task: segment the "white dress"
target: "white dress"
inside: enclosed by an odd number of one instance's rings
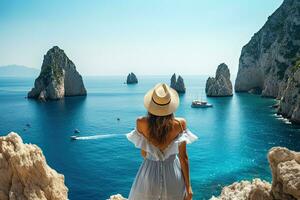
[[[180,164],[179,159],[177,155],[179,151],[178,148],[180,143],[184,141],[188,144],[193,142],[199,138],[188,130],[186,130],[181,133],[162,151],[157,147],[153,145],[140,133],[135,129],[126,135],[129,141],[130,141],[138,148],[142,149],[147,152],[147,155],[140,167],[138,171],[132,186],[130,192],[128,200],[183,200],[185,196],[186,192],[184,178],[182,173]]]

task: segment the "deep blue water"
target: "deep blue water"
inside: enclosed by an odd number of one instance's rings
[[[44,103],[23,98],[32,86],[35,78],[0,78],[0,135],[5,135],[11,131],[19,133],[25,142],[37,144],[43,151],[47,159],[48,164],[59,172],[65,175],[65,182],[69,189],[69,199],[74,200],[106,199],[113,194],[120,193],[127,197],[134,177],[142,160],[139,150],[126,140],[125,134],[134,128],[136,118],[146,113],[143,104],[143,94],[158,82],[169,82],[169,77],[150,77],[140,77],[140,84],[128,86],[124,84],[124,77],[85,77],[84,81],[88,92],[88,97],[70,97],[63,100]],[[300,151],[300,127],[287,124],[277,118],[270,107],[275,101],[248,94],[236,94],[232,97],[220,98],[206,98],[215,107],[207,109],[191,109],[190,104],[193,99],[203,96],[206,77],[202,76],[185,76],[187,94],[180,96],[181,104],[175,116],[185,117],[190,129],[199,136],[199,140],[188,146],[188,150],[190,161],[191,178],[195,199],[207,199],[213,195],[219,194],[222,186],[244,179],[251,179],[257,176],[270,181],[271,175],[266,156],[268,149],[274,146],[285,146],[294,150]],[[80,136],[86,136],[115,134],[110,137],[71,141],[70,137],[76,127],[81,131]],[[24,129],[27,123],[31,123],[31,128]]]

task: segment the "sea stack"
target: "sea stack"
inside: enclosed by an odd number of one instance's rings
[[[239,68],[235,84],[235,92],[247,92],[254,88],[259,91],[260,89],[262,97],[270,97],[282,100],[278,112],[289,118],[294,122],[299,123],[300,119],[299,112],[299,97],[297,89],[297,73],[294,67],[296,66],[300,55],[300,14],[299,16],[300,1],[294,0],[284,0],[280,7],[270,16],[264,25],[251,39],[248,44],[245,45],[242,50],[239,63]]]
[[[22,200],[20,199],[41,200],[68,200],[68,189],[64,182],[64,175],[58,173],[53,169],[49,167],[41,149],[37,146],[32,144],[24,144],[21,138],[18,134],[12,132],[5,136],[0,137],[0,199],[3,200],[15,199]]]
[[[186,91],[186,90],[183,78],[179,75],[176,81],[176,74],[174,73],[171,78],[171,80],[170,87],[174,89],[179,93],[185,93]]]
[[[206,86],[205,91],[206,91],[206,95],[210,97],[222,97],[231,96],[233,95],[232,88],[232,84],[230,80],[230,72],[228,66],[224,63],[223,63],[218,66],[215,77],[209,77],[206,82]]]
[[[86,90],[83,83],[82,76],[78,72],[74,64],[67,56],[62,49],[57,46],[52,47],[44,57],[43,63],[42,65],[40,74],[36,80],[35,79],[34,87],[28,94],[28,98],[32,98],[46,100],[55,100],[64,98],[66,96],[83,96],[87,94]]]
[[[129,84],[137,84],[138,82],[138,80],[136,76],[133,72],[132,72],[128,74],[126,83]]]

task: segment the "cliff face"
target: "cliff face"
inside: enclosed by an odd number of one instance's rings
[[[211,200],[234,200],[232,199],[241,200],[300,200],[300,153],[295,152],[281,147],[275,147],[270,150],[268,156],[269,161],[272,173],[272,186],[269,182],[262,181],[259,179],[255,179],[251,182],[247,181],[242,181],[239,183],[233,183],[232,185],[224,187],[219,197],[212,197]]]
[[[186,90],[183,78],[179,75],[176,81],[176,74],[174,73],[171,78],[170,87],[177,91],[179,93],[185,93],[186,91]]]
[[[85,89],[81,75],[77,72],[76,68],[72,61],[66,55],[63,50],[56,46],[52,47],[44,57],[43,63],[39,77],[35,80],[34,87],[28,94],[28,98],[52,99],[60,99],[66,96],[75,96],[86,95],[86,89]]]
[[[286,88],[284,89],[282,93],[282,97],[279,104],[278,113],[281,114],[286,117],[291,119],[291,121],[296,123],[300,123],[300,62],[299,62],[292,68],[291,69],[290,74],[291,74],[289,78],[288,79]]]
[[[126,82],[128,84],[137,84],[138,82],[138,80],[136,76],[133,72],[132,72],[128,74]]]
[[[295,64],[300,52],[300,0],[284,0],[283,4],[270,16],[264,26],[253,36],[248,44],[244,46],[240,57],[238,73],[235,84],[235,90],[238,92],[243,92],[255,88],[260,88],[262,91],[262,96],[280,98],[286,86],[288,77],[287,69]]]
[[[206,89],[205,89],[207,96],[216,97],[232,96],[233,95],[232,88],[232,84],[230,80],[230,72],[228,66],[224,63],[223,63],[218,66],[215,77],[209,77],[207,80],[206,85]]]
[[[64,200],[68,199],[68,190],[64,183],[64,175],[59,174],[48,166],[41,150],[36,145],[28,144],[24,144],[21,138],[15,133],[11,133],[6,136],[0,138],[0,200],[14,200],[16,199],[21,200],[25,199],[36,200]]]

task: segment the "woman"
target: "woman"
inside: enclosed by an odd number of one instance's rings
[[[186,129],[186,123],[184,119],[174,118],[174,113],[179,104],[179,98],[177,92],[165,84],[159,83],[154,88],[147,92],[144,98],[144,105],[148,111],[148,117],[137,118],[136,129],[127,134],[127,138],[134,143],[136,147],[141,149],[141,154],[145,158],[136,176],[129,195],[129,200],[191,200],[193,195],[189,173],[189,163],[185,145],[194,141],[198,138]]]

